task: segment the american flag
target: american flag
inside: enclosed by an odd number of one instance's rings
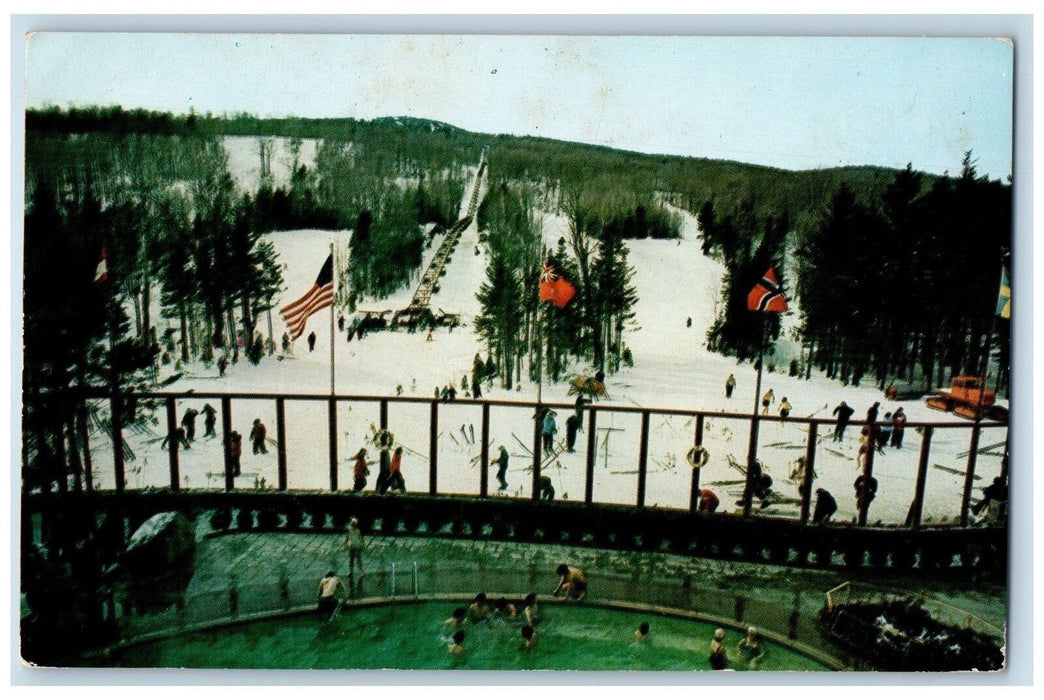
[[[295,339],[301,336],[305,328],[307,319],[317,311],[332,306],[334,298],[333,275],[333,257],[331,253],[324,264],[313,286],[301,297],[295,301],[281,308],[280,312],[289,329],[291,338]]]

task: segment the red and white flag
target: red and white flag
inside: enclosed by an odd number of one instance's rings
[[[555,272],[553,267],[545,258],[539,284],[539,301],[550,301],[560,308],[564,307],[576,293],[576,288],[563,277]]]
[[[96,272],[94,278],[94,283],[102,284],[106,282],[108,278],[106,249],[103,245],[100,254],[100,258],[96,268]]]
[[[313,286],[301,297],[295,301],[281,308],[280,312],[289,329],[291,339],[295,339],[302,335],[308,318],[319,310],[332,306],[334,299],[333,272],[333,257],[331,253],[324,264]]]
[[[770,266],[766,273],[748,295],[748,310],[781,313],[788,311],[788,306],[774,269]]]

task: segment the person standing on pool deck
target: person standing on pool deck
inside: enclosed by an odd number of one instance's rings
[[[727,653],[724,645],[725,631],[723,628],[719,628],[715,631],[715,635],[710,646],[710,654],[709,659],[712,670],[725,670],[728,660]]]
[[[349,575],[353,576],[356,563],[358,563],[360,578],[363,573],[363,563],[362,554],[365,548],[365,540],[359,526],[359,522],[357,517],[352,517],[347,532],[345,541],[349,551]]]
[[[331,616],[336,609],[339,602],[337,594],[338,590],[344,592],[345,599],[347,596],[347,591],[343,583],[336,575],[334,571],[329,571],[319,584],[317,609],[320,615],[327,616]]]
[[[573,567],[563,563],[558,566],[556,572],[560,578],[559,584],[554,590],[552,595],[557,596],[561,590],[565,595],[564,597],[571,598],[578,602],[582,601],[587,592],[587,583],[585,575],[579,568]]]

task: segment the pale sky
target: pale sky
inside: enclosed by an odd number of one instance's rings
[[[137,34],[35,34],[27,43],[26,105],[114,105],[180,112],[247,112],[265,116],[348,117],[412,116],[435,119],[475,132],[537,135],[646,152],[728,159],[794,169],[855,165],[906,166],[933,173],[959,172],[964,151],[973,150],[979,173],[1003,180],[1012,172],[1013,46],[1001,39],[924,38],[650,37],[415,35]]]

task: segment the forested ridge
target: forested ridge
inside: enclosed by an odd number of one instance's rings
[[[488,149],[490,192],[477,214],[489,261],[477,328],[495,359],[505,386],[541,364],[556,379],[578,360],[611,373],[630,360],[625,334],[637,301],[627,257],[629,240],[679,236],[681,209],[698,216],[705,253],[722,261],[726,270],[717,319],[707,334],[710,349],[751,360],[763,338],[760,318],[746,310],[746,294],[771,264],[802,316],[793,337],[803,350],[789,371],[808,376],[815,367],[845,383],[906,381],[943,385],[951,374],[978,374],[991,324],[1002,367],[1007,365],[1007,322],[992,317],[1001,265],[1011,246],[1011,185],[979,177],[970,152],[953,178],[871,166],[795,171],[710,159],[646,154],[536,137],[471,133],[441,122],[407,117],[356,119],[257,118],[250,115],[178,115],[112,107],[29,110],[26,114],[26,234],[27,320],[48,327],[34,301],[29,278],[50,252],[36,221],[58,221],[50,229],[81,251],[97,250],[110,238],[109,255],[118,295],[134,310],[130,333],[138,342],[182,361],[245,349],[254,361],[273,340],[260,337],[283,279],[263,232],[299,228],[354,229],[343,281],[349,310],[362,296],[381,297],[414,281],[431,228],[453,223],[470,172],[483,148]],[[257,191],[239,193],[232,183],[219,139],[229,136],[252,136],[263,164],[276,136],[290,139],[293,161],[289,183],[277,186],[264,167]],[[575,300],[554,315],[540,315],[531,290],[538,285],[542,256],[577,288]],[[160,288],[163,314],[178,321],[177,338],[154,338],[148,308],[153,282]],[[540,219],[548,211],[566,218],[569,233],[546,251],[539,250]],[[316,139],[314,163],[299,157],[303,140]],[[769,356],[781,326],[779,317],[768,318]]]

